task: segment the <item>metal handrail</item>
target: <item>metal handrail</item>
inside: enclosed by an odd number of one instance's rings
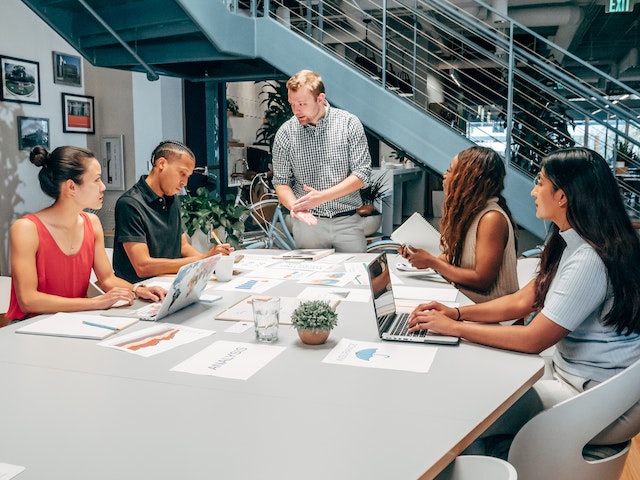
[[[308,0],[295,4],[281,0],[266,0],[261,11],[256,0],[251,0],[252,15],[275,15],[278,8],[289,11],[291,28],[310,41],[329,50],[387,89],[393,91],[418,108],[440,119],[476,143],[487,143],[503,153],[509,165],[531,176],[538,172],[540,159],[552,149],[565,145],[584,145],[599,151],[615,170],[620,142],[625,142],[637,155],[624,159],[631,170],[640,167],[640,123],[637,113],[624,105],[624,98],[640,99],[639,93],[560,47],[480,0],[472,2],[486,13],[486,20],[460,8],[448,0],[346,0],[339,4],[317,0]],[[545,52],[551,52],[580,65],[600,80],[596,83],[614,86],[618,95],[610,95],[564,69]],[[638,213],[640,193],[627,183],[621,183],[621,190],[631,209]],[[481,131],[474,125],[488,118],[495,132]],[[574,132],[577,122],[585,131],[579,136]]]

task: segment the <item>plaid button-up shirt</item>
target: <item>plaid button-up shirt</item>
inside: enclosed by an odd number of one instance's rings
[[[356,116],[343,110],[327,106],[326,114],[315,126],[311,125],[302,126],[294,116],[283,124],[276,134],[272,151],[273,171],[273,186],[290,185],[297,199],[306,194],[302,186],[306,185],[318,190],[324,190],[338,184],[352,174],[358,177],[368,186],[371,170],[371,159],[363,126]],[[322,204],[310,211],[315,215],[330,216],[356,209],[362,205],[361,194],[358,191]]]

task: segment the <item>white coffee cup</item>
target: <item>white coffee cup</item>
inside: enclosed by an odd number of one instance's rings
[[[222,282],[230,281],[233,275],[234,261],[234,257],[230,256],[222,256],[216,264],[215,269],[215,276],[217,281]]]

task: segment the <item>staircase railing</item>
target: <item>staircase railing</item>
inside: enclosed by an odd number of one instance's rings
[[[541,159],[554,149],[576,145],[589,147],[602,154],[618,177],[621,191],[632,215],[640,217],[640,118],[629,102],[640,100],[640,93],[594,67],[482,1],[465,2],[475,7],[462,9],[449,0],[381,0],[321,1],[265,0],[264,4],[252,0],[247,5],[255,17],[268,13],[311,41],[328,49],[378,83],[424,111],[438,118],[476,143],[490,146],[504,155],[509,165],[532,177],[539,171]],[[578,65],[589,74],[578,77],[561,66],[568,63]]]

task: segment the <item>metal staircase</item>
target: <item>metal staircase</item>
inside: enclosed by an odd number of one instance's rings
[[[447,0],[390,1],[386,0],[274,1],[166,0],[23,0],[94,65],[146,72],[151,81],[160,74],[195,80],[231,81],[268,79],[308,68],[321,72],[326,80],[330,102],[355,113],[371,131],[438,174],[444,172],[454,154],[474,143],[486,144],[503,153],[509,166],[505,195],[518,222],[533,233],[544,237],[543,223],[537,220],[529,193],[542,156],[561,145],[586,145],[599,151],[612,163],[624,161],[626,169],[619,169],[621,190],[633,215],[637,214],[639,193],[632,178],[639,164],[637,157],[620,158],[628,150],[640,151],[640,128],[637,111],[640,94],[482,2],[469,0],[475,8],[462,8]],[[584,71],[580,78],[560,66],[569,61]]]

